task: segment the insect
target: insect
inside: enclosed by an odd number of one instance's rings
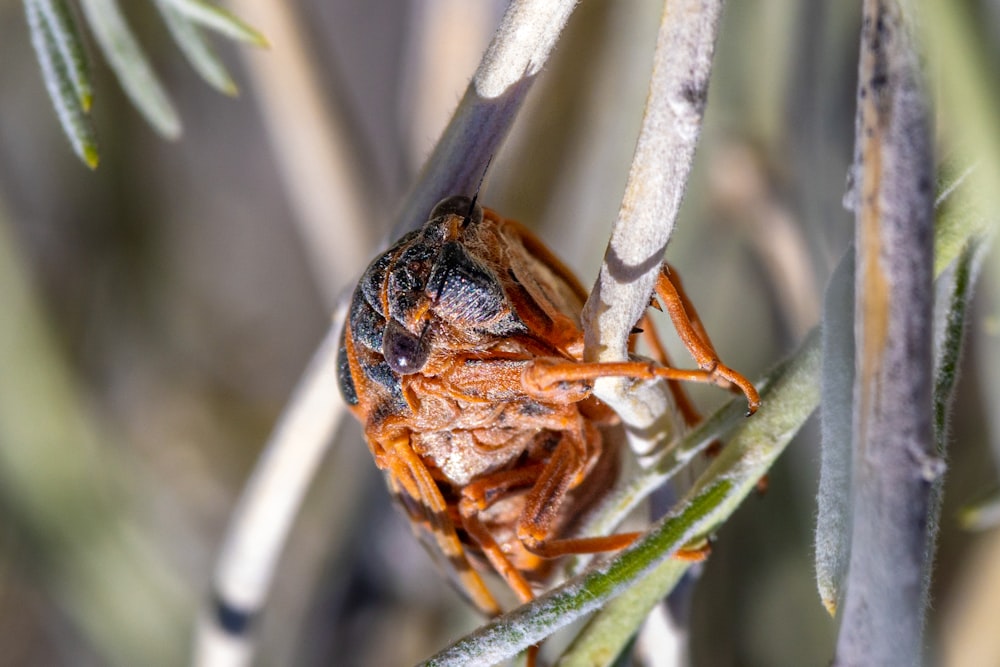
[[[617,416],[591,394],[592,380],[604,376],[703,381],[741,390],[753,412],[759,403],[757,391],[743,376],[721,364],[693,309],[666,271],[661,272],[655,291],[700,369],[682,371],[657,362],[636,359],[618,363],[584,362],[580,313],[587,294],[577,279],[530,231],[461,195],[440,201],[422,228],[404,237],[369,265],[354,292],[339,352],[339,388],[355,416],[362,422],[368,445],[391,490],[430,549],[440,557],[470,601],[487,615],[501,610],[476,569],[493,569],[522,601],[528,601],[549,572],[554,559],[564,555],[617,550],[634,540],[635,532],[597,537],[571,537],[573,519],[615,481],[617,454],[601,429],[616,424]]]

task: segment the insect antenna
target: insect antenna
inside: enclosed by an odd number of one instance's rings
[[[483,184],[487,172],[491,164],[494,155],[490,155],[483,170],[475,191],[471,199],[468,211],[465,217],[466,221],[471,220],[477,204],[479,194]]]

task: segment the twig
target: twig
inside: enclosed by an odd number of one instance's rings
[[[666,3],[658,36],[648,100],[623,200],[596,284],[583,310],[587,359],[606,361],[626,359],[629,333],[646,308],[685,190],[702,121],[722,4],[721,0],[685,0]],[[640,456],[651,453],[657,443],[674,435],[677,416],[663,382],[633,386],[621,378],[604,378],[595,382],[595,394],[618,412],[627,428],[631,445]]]
[[[416,184],[395,216],[394,239],[420,226],[433,206],[444,197],[455,194],[473,194],[490,160],[502,144],[533,82],[545,63],[578,0],[517,0],[511,3],[492,41],[450,122],[424,167]]]
[[[851,553],[835,665],[915,665],[920,663],[923,611],[921,597],[931,484],[943,467],[934,454],[932,423],[932,376],[933,166],[928,108],[921,84],[917,58],[900,3],[893,0],[867,0],[864,5],[859,76],[855,169],[856,189],[856,371],[854,395],[853,518]]]

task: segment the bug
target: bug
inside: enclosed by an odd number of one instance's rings
[[[522,601],[529,601],[560,555],[618,550],[636,538],[635,532],[596,537],[571,537],[573,519],[614,483],[617,458],[613,441],[604,437],[601,429],[616,424],[617,416],[591,394],[592,380],[604,376],[710,382],[744,392],[752,413],[760,402],[752,383],[722,364],[678,284],[662,270],[655,291],[700,368],[696,370],[674,369],[666,361],[584,362],[580,315],[587,293],[573,274],[529,230],[460,195],[440,201],[421,228],[406,235],[369,265],[353,294],[337,360],[339,388],[354,415],[362,422],[368,445],[391,490],[432,553],[439,555],[468,599],[485,614],[498,614],[499,606],[478,571],[492,568]]]

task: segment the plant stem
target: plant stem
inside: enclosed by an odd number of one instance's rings
[[[863,10],[854,173],[857,252],[856,272],[856,370],[854,390],[852,542],[841,629],[837,644],[836,665],[920,665],[923,608],[921,601],[931,484],[943,467],[935,455],[932,424],[933,180],[930,121],[915,49],[904,19],[904,6],[893,0],[866,0]]]
[[[656,47],[646,108],[622,204],[611,235],[597,282],[584,308],[585,356],[588,360],[619,361],[627,358],[628,339],[633,327],[645,311],[686,188],[701,127],[722,5],[721,0],[672,0],[665,4]],[[662,442],[669,441],[676,435],[677,414],[663,382],[635,385],[621,378],[602,378],[595,382],[594,394],[613,408],[626,426],[630,444],[639,456],[649,454]]]

